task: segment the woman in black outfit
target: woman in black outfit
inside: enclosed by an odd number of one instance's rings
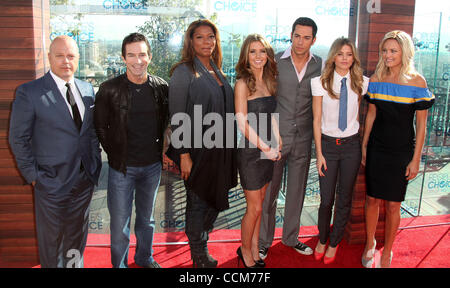
[[[262,206],[266,190],[273,174],[273,163],[281,158],[281,140],[278,129],[278,124],[273,114],[276,107],[275,97],[277,68],[274,58],[274,52],[269,43],[260,34],[252,34],[247,37],[242,46],[239,60],[236,66],[237,80],[235,87],[235,103],[236,117],[242,136],[238,151],[238,166],[240,177],[240,182],[245,194],[247,204],[246,211],[241,224],[241,237],[242,245],[237,252],[245,267],[264,267],[266,263],[259,257],[258,245]]]
[[[234,111],[233,91],[221,70],[222,58],[218,28],[208,20],[204,19],[192,22],[185,33],[181,60],[171,70],[171,77],[169,87],[169,109],[172,120],[171,153],[170,157],[176,162],[178,157],[181,174],[187,191],[186,218],[186,234],[188,238],[194,267],[216,267],[218,262],[209,255],[207,246],[208,234],[212,230],[219,212],[229,208],[228,197],[228,191],[237,185],[237,169],[235,147],[235,122],[227,123],[226,114],[232,115]],[[218,123],[213,122],[209,125],[202,125],[203,119],[208,113],[215,113],[215,117],[223,123],[223,137],[216,135],[209,137],[211,132],[207,130]],[[226,131],[234,131],[228,136]],[[226,145],[227,141],[232,145]]]
[[[392,249],[401,219],[401,205],[405,198],[409,181],[415,178],[419,172],[422,152],[426,137],[427,110],[434,104],[435,97],[428,88],[425,78],[417,72],[414,66],[414,44],[410,35],[403,31],[396,30],[386,33],[379,46],[379,60],[374,74],[371,78],[366,98],[369,103],[362,145],[362,162],[366,167],[366,176],[367,194],[365,211],[366,229],[366,245],[362,257],[362,265],[368,268],[374,267],[389,268],[393,257]],[[375,236],[379,215],[379,209],[383,199],[386,207],[384,245],[382,252],[376,252],[376,243]]]

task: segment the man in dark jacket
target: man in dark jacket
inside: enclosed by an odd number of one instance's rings
[[[147,69],[152,57],[149,43],[143,34],[133,33],[123,39],[122,48],[122,58],[127,67],[126,73],[102,83],[96,95],[94,116],[97,135],[103,148],[107,152],[109,166],[107,200],[110,217],[111,243],[111,259],[114,267],[128,267],[128,256],[130,233],[130,223],[134,190],[136,211],[135,233],[137,241],[136,253],[134,258],[137,265],[150,268],[161,268],[152,257],[152,244],[155,222],[152,214],[157,191],[160,183],[163,142],[163,136],[168,120],[168,85],[162,78],[147,74]]]
[[[89,219],[89,206],[101,169],[101,155],[98,140],[95,134],[93,122],[94,92],[91,84],[74,78],[78,65],[79,55],[78,45],[71,37],[59,36],[52,41],[49,52],[50,71],[41,78],[18,86],[12,108],[9,133],[9,141],[20,171],[26,181],[34,187],[35,217],[41,268],[66,268],[83,266],[83,254],[86,244]]]

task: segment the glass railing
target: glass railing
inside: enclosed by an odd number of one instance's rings
[[[351,0],[278,1],[261,0],[205,1],[197,0],[161,1],[131,1],[75,0],[71,1],[51,1],[51,38],[64,34],[73,36],[79,45],[81,54],[78,77],[91,82],[96,90],[102,81],[125,72],[121,56],[121,41],[129,33],[138,31],[147,35],[152,47],[153,56],[150,72],[169,80],[168,71],[179,58],[182,35],[190,22],[202,17],[212,19],[220,29],[224,59],[223,70],[233,85],[235,77],[235,67],[243,40],[248,33],[259,33],[265,36],[277,52],[284,51],[290,44],[291,23],[299,16],[305,15],[314,19],[319,27],[316,44],[312,48],[313,53],[325,58],[333,40],[341,36],[348,36],[350,18],[357,16]],[[406,199],[402,206],[402,213],[404,217],[450,213],[450,173],[449,104],[450,66],[449,15],[444,13],[422,14],[416,9],[414,36],[417,51],[416,56],[417,70],[426,77],[430,88],[436,96],[436,102],[428,117],[428,134],[419,176],[410,183]],[[166,160],[154,211],[156,232],[184,231],[185,193],[183,182],[180,178],[176,167]],[[89,229],[91,233],[109,234],[109,216],[106,201],[108,167],[105,153],[103,156],[103,166],[99,185],[92,199]],[[320,201],[320,192],[313,148],[301,225],[317,225],[317,211]],[[239,229],[242,217],[245,212],[245,197],[239,185],[229,192],[230,209],[221,213],[215,225],[216,229]],[[285,189],[287,180],[285,175],[282,182],[276,217],[277,227],[281,227],[284,220]],[[163,3],[172,3],[174,7],[162,7]]]
[[[413,37],[416,49],[415,62],[417,70],[426,78],[428,86],[435,96],[435,105],[428,111],[427,136],[422,158],[419,175],[409,183],[405,202],[402,204],[403,214],[415,216],[447,214],[450,212],[450,129],[449,124],[450,52],[450,40],[449,35],[450,13],[436,13],[422,14],[416,9],[415,21]]]

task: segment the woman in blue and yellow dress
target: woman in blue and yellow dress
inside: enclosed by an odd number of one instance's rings
[[[400,206],[405,197],[408,181],[414,179],[419,171],[422,149],[424,144],[426,131],[427,111],[434,103],[434,95],[428,90],[426,80],[414,69],[414,46],[410,36],[402,31],[391,31],[386,34],[380,44],[379,49],[380,57],[374,74],[371,78],[366,98],[369,103],[362,146],[362,164],[366,166],[366,174],[367,194],[365,211],[366,223],[366,246],[362,256],[362,264],[366,267],[390,267],[393,255],[392,248],[400,221]],[[375,233],[378,220],[380,200],[386,200],[385,238],[383,252],[375,254],[376,248]],[[416,121],[414,130],[414,116]]]

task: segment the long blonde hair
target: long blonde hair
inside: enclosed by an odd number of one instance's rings
[[[398,30],[387,32],[379,45],[379,59],[378,63],[376,67],[375,74],[380,81],[386,76],[390,74],[390,68],[386,66],[383,57],[383,49],[384,45],[387,41],[391,39],[396,40],[401,48],[402,54],[402,66],[400,70],[399,81],[403,83],[407,83],[409,79],[410,79],[418,74],[414,66],[414,53],[415,55],[414,45],[410,35],[404,31]]]
[[[214,63],[223,75],[223,73],[221,69],[222,65],[222,53],[220,39],[219,31],[217,27],[210,20],[206,19],[202,19],[194,21],[190,24],[184,35],[182,54],[182,57],[180,61],[171,67],[170,74],[171,76],[173,72],[179,65],[186,63],[193,73],[195,73],[194,65],[195,53],[192,44],[192,39],[193,35],[198,27],[203,26],[207,26],[211,28],[215,36],[216,44],[213,52],[211,56]]]
[[[250,93],[253,94],[256,90],[256,80],[250,67],[249,62],[249,52],[251,43],[256,42],[260,42],[264,47],[266,51],[267,57],[267,62],[263,69],[263,80],[272,96],[276,96],[276,92],[277,84],[276,77],[278,74],[277,66],[274,58],[275,54],[273,49],[266,39],[259,34],[249,34],[246,38],[241,48],[240,56],[235,68],[236,70],[236,79],[243,79],[249,89]]]
[[[360,59],[356,48],[354,44],[351,40],[347,38],[342,37],[335,40],[332,45],[329,52],[321,78],[322,85],[327,91],[331,98],[338,99],[338,97],[333,90],[334,72],[336,67],[335,62],[335,58],[340,51],[342,47],[346,45],[351,47],[353,56],[353,63],[350,68],[351,88],[354,92],[358,94],[361,99],[363,91],[363,71],[361,67]]]

